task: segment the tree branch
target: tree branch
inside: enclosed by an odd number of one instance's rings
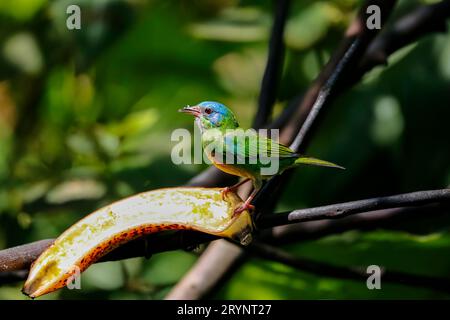
[[[342,218],[346,216],[368,211],[372,211],[389,208],[396,208],[408,206],[415,206],[438,202],[450,201],[450,189],[440,189],[442,190],[422,191],[409,193],[391,196],[374,198],[337,204],[305,209],[295,210],[291,212],[275,214],[263,217],[255,223],[259,227],[264,228],[306,221],[330,219]]]
[[[282,143],[286,144],[290,143],[290,148],[296,152],[303,153],[313,128],[316,124],[320,111],[325,107],[330,104],[333,93],[341,82],[345,82],[347,77],[354,65],[359,62],[369,45],[371,40],[378,34],[379,30],[375,29],[371,30],[366,27],[367,7],[374,5],[379,5],[382,15],[382,26],[390,15],[397,1],[395,0],[382,1],[378,0],[367,0],[360,9],[356,17],[347,30],[346,34],[339,48],[321,72],[313,85],[309,88],[300,104],[288,123],[281,133],[280,139]],[[267,182],[254,200],[254,206],[264,207],[266,211],[271,211],[283,189],[281,185],[286,184],[286,181],[292,173],[288,171],[279,176],[275,176]],[[267,197],[266,194],[271,194],[271,197]],[[273,190],[277,190],[276,194]]]
[[[338,63],[330,76],[321,88],[313,105],[312,105],[307,117],[296,137],[290,146],[291,149],[298,151],[303,144],[306,136],[311,129],[321,110],[324,106],[331,94],[333,89],[336,85],[346,67],[354,60],[362,38],[356,38],[351,44],[350,46]]]
[[[318,275],[320,276],[361,281],[365,284],[369,275],[363,268],[350,268],[331,265],[327,263],[313,261],[308,259],[297,257],[285,251],[269,245],[259,242],[253,242],[247,249],[252,255],[287,265],[302,271]],[[450,279],[416,275],[400,272],[388,270],[383,270],[381,278],[383,282],[393,283],[430,289],[450,293]]]
[[[368,6],[375,5],[379,6],[381,11],[382,26],[389,17],[397,1],[395,0],[366,0],[356,17],[347,30],[346,35],[338,49],[323,69],[313,84],[306,93],[296,112],[292,116],[288,124],[281,132],[280,140],[286,144],[291,144],[305,122],[315,104],[317,109],[322,109],[329,105],[331,94],[326,95],[326,99],[320,102],[318,107],[316,102],[320,93],[334,73],[340,79],[339,88],[347,81],[348,75],[352,73],[364,54],[370,43],[378,33],[378,29],[369,30],[366,26],[366,21],[367,15],[366,10]],[[313,129],[312,122],[302,134],[302,145],[298,144],[294,150],[301,153],[305,150]],[[341,67],[342,70],[337,71],[338,66],[353,44],[354,46],[353,51],[347,58],[347,63]],[[317,127],[317,119],[318,113],[313,116],[314,127]],[[336,85],[335,81],[332,85]]]
[[[28,244],[18,246],[11,248],[5,249],[0,251],[0,272],[7,272],[20,270],[29,268],[32,262],[37,259],[40,254],[53,243],[54,239],[47,239],[38,241]]]
[[[366,210],[371,210],[421,205],[433,203],[450,203],[450,189],[435,190],[416,192],[392,196],[375,198],[307,209],[295,210],[289,213],[283,213],[263,216],[256,223],[257,228],[265,229],[292,223],[314,220],[343,218],[348,215],[362,213]],[[146,245],[143,239],[132,241],[106,255],[101,261],[106,261],[130,258],[138,256],[148,256],[154,253],[179,249],[185,249],[219,238],[207,234],[196,232],[181,231],[174,234],[166,233],[151,235],[146,238],[152,245]],[[0,251],[0,272],[8,272],[27,269],[31,264],[54,240],[48,239]]]
[[[406,46],[429,34],[448,31],[446,21],[450,16],[450,0],[445,0],[434,4],[420,6],[414,10],[400,18],[392,27],[378,35],[371,44],[368,49],[355,72],[350,79],[349,84],[355,83],[361,79],[363,75],[378,65],[386,65],[388,57],[393,53]]]
[[[267,121],[270,117],[273,106],[276,100],[277,88],[283,65],[284,57],[284,43],[283,39],[284,31],[291,0],[275,0],[275,8],[274,21],[271,34],[268,57],[264,74],[262,81],[258,105],[259,106],[253,122],[253,127],[258,128],[267,124]]]
[[[360,214],[348,216],[339,219],[307,221],[300,223],[285,225],[263,230],[261,237],[264,241],[274,245],[281,245],[291,243],[318,239],[327,236],[335,234],[340,234],[350,230],[369,231],[379,229],[399,230],[421,234],[426,234],[436,231],[443,227],[450,225],[449,206],[444,203],[439,203],[422,206],[386,209],[364,212]]]
[[[242,256],[242,249],[238,246],[227,241],[215,241],[214,243],[210,244],[194,265],[174,287],[164,299],[173,300],[196,299],[199,297],[199,293],[203,295],[207,294],[221,279],[223,275],[227,273],[228,269],[235,264]],[[212,264],[215,268],[210,268]],[[225,252],[227,253],[226,255],[222,254]]]

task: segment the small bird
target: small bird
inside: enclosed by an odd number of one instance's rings
[[[205,101],[193,106],[187,106],[178,111],[193,115],[201,133],[202,146],[209,160],[219,169],[230,174],[245,178],[244,180],[230,187],[224,189],[222,196],[225,197],[227,192],[233,191],[248,180],[252,181],[254,190],[241,206],[235,209],[234,215],[238,214],[245,210],[255,210],[251,202],[262,186],[263,181],[290,168],[305,164],[343,169],[342,167],[330,162],[304,156],[295,152],[288,147],[268,138],[259,135],[255,132],[248,134],[244,139],[240,138],[243,131],[240,127],[233,112],[223,104],[212,101]],[[278,161],[278,168],[276,172],[265,173],[263,169],[268,169],[271,160]]]

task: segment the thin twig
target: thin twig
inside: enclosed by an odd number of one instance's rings
[[[299,132],[290,146],[291,149],[295,150],[299,150],[304,141],[307,133],[309,132],[319,113],[327,101],[333,89],[340,79],[340,77],[345,67],[353,60],[353,56],[360,45],[361,39],[357,37],[352,43],[342,58],[338,63],[336,67],[331,75],[320,90],[316,99],[308,115]]]
[[[380,197],[325,206],[296,210],[286,213],[281,213],[263,217],[255,224],[260,227],[264,228],[306,221],[342,218],[346,216],[363,212],[391,208],[396,208],[408,206],[415,206],[438,202],[445,202],[450,200],[450,189],[439,189],[441,190],[421,191],[384,197]]]
[[[307,221],[300,223],[285,225],[263,230],[261,237],[264,241],[274,245],[281,245],[319,239],[330,235],[341,234],[350,230],[369,231],[379,229],[386,229],[421,234],[428,234],[446,227],[450,225],[449,204],[441,203],[413,207],[392,208],[365,212],[358,214],[345,217],[339,219]]]
[[[380,8],[381,14],[381,21],[383,26],[389,17],[397,1],[395,0],[367,0],[361,7],[356,17],[347,30],[346,35],[335,53],[330,59],[309,89],[305,94],[303,99],[297,110],[292,116],[289,122],[281,133],[280,140],[285,144],[291,144],[304,124],[317,99],[319,93],[325,84],[335,71],[337,66],[357,38],[358,44],[354,50],[353,54],[348,58],[347,63],[348,68],[344,66],[344,69],[340,77],[343,78],[338,82],[347,83],[346,78],[353,72],[373,39],[379,33],[380,29],[368,29],[366,26],[367,15],[366,8],[372,5],[376,5]],[[315,116],[314,126],[308,125],[308,131],[303,133],[302,143],[298,149],[293,149],[297,152],[303,153],[306,148],[314,129],[318,124],[318,117]],[[329,106],[332,95],[328,95],[326,101],[322,101],[322,110],[325,106]],[[341,88],[341,83],[339,83],[339,88]]]

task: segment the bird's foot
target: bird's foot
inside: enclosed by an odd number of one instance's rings
[[[229,192],[233,191],[232,187],[225,187],[221,192],[222,201],[223,199],[225,202],[226,197]]]
[[[242,205],[235,209],[235,210],[232,217],[233,218],[237,215],[241,213],[246,210],[248,210],[252,211],[256,208],[253,205],[246,201]]]
[[[249,180],[248,178],[247,178],[232,186],[223,188],[222,192],[221,190],[222,200],[225,200],[227,193],[231,192],[235,192],[238,188]]]

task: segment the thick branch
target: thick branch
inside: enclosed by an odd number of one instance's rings
[[[199,295],[199,293],[206,294],[214,287],[216,283],[220,282],[222,276],[227,273],[228,269],[237,263],[242,256],[242,249],[238,246],[227,241],[216,241],[209,245],[205,251],[200,257],[196,263],[183,278],[188,280],[178,282],[165,298],[168,300],[196,299]],[[212,264],[215,268],[210,268]],[[226,251],[226,255],[222,254]]]
[[[7,272],[25,269],[27,269],[31,264],[44,250],[50,246],[54,239],[46,239],[27,244],[6,249],[0,251],[0,272]]]

